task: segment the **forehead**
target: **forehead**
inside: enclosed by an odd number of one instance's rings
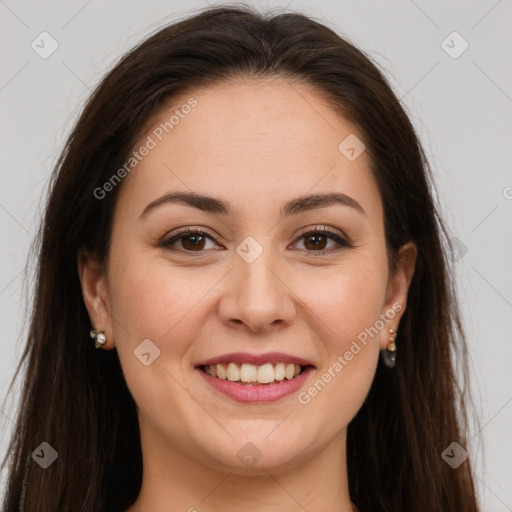
[[[369,158],[365,150],[353,161],[340,150],[340,143],[355,136],[362,144],[364,137],[356,128],[332,110],[321,93],[309,85],[277,78],[272,80],[234,80],[203,88],[198,88],[175,98],[153,118],[149,128],[134,146],[134,150],[151,141],[151,148],[129,175],[123,186],[130,197],[139,196],[147,202],[170,190],[189,190],[227,198],[232,202],[244,203],[244,198],[253,198],[264,193],[268,201],[278,202],[310,192],[337,190],[344,193],[357,195],[363,202],[380,202],[379,195],[369,170]]]

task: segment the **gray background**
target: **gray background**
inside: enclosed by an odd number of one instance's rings
[[[473,388],[480,425],[472,427],[470,452],[476,469],[483,510],[494,512],[512,511],[512,442],[509,435],[512,422],[512,335],[512,274],[509,267],[512,260],[512,176],[510,169],[512,146],[512,71],[511,0],[470,1],[289,1],[281,2],[248,2],[261,8],[286,6],[317,18],[355,43],[383,66],[398,96],[402,99],[420,135],[437,178],[440,205],[458,247],[457,277],[470,349]],[[41,198],[51,170],[81,106],[97,82],[121,54],[159,26],[207,5],[205,1],[108,1],[92,0],[48,2],[0,0],[0,36],[3,60],[0,69],[1,176],[0,199],[0,309],[2,334],[0,348],[0,401],[4,398],[23,346],[27,317],[25,299],[31,287],[23,288],[25,260],[41,214]],[[0,412],[0,456],[4,456],[19,396],[18,385]],[[60,46],[48,59],[42,59],[30,46],[43,30],[49,32]],[[456,59],[447,54],[441,43],[455,30],[470,46]],[[462,40],[451,37],[446,42],[454,53],[462,49]]]

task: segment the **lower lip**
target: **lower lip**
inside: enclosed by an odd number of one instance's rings
[[[213,377],[201,370],[197,369],[207,383],[217,391],[236,401],[243,402],[270,402],[278,400],[287,396],[299,390],[314,368],[308,367],[301,373],[290,380],[285,379],[282,381],[269,384],[252,385],[248,384],[242,384]]]

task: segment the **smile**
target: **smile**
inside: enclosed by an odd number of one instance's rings
[[[195,365],[195,369],[209,388],[237,402],[269,402],[279,400],[294,393],[299,391],[316,367],[309,361],[295,356],[278,352],[268,352],[264,354],[253,354],[246,352],[237,352],[215,357],[211,359],[202,361]]]
[[[290,363],[279,363],[275,364],[267,363],[259,366],[248,363],[240,363],[231,362],[226,364],[205,365],[201,367],[202,371],[211,376],[218,379],[254,385],[263,384],[269,384],[286,380],[291,380],[302,372],[306,366]]]

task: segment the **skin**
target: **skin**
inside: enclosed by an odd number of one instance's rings
[[[106,332],[108,349],[117,349],[127,383],[137,404],[144,464],[142,491],[129,512],[182,510],[213,511],[351,511],[346,464],[346,429],[368,395],[381,351],[388,344],[390,327],[397,330],[414,270],[416,249],[412,242],[403,247],[400,263],[394,273],[389,272],[384,233],[383,210],[379,191],[370,172],[367,151],[351,162],[337,148],[350,133],[364,141],[364,136],[330,109],[319,92],[303,84],[293,84],[278,78],[269,81],[239,80],[195,90],[175,100],[154,119],[153,128],[193,96],[199,103],[124,179],[114,214],[111,250],[105,268],[84,253],[78,263],[84,298],[93,326]],[[280,351],[309,360],[316,367],[300,391],[306,390],[350,348],[353,341],[398,302],[402,310],[348,362],[308,404],[300,403],[296,393],[272,403],[238,403],[212,389],[194,367],[199,361],[227,353]],[[160,205],[140,220],[139,215],[150,202],[173,190],[194,191],[229,201],[235,212],[231,217],[209,213],[181,204]],[[347,205],[333,205],[280,219],[281,204],[302,195],[335,191],[348,195],[362,206],[364,214]],[[355,246],[319,256],[309,237],[299,237],[301,228],[331,227]],[[186,226],[202,228],[210,238],[196,251],[189,237],[174,242],[175,251],[157,244],[168,235]],[[236,247],[251,235],[264,251],[250,264],[237,254]],[[146,367],[133,352],[147,338],[160,349],[159,357]],[[250,441],[257,447],[262,458],[251,468],[236,456],[238,451]],[[339,245],[327,237],[322,248],[331,252]]]

